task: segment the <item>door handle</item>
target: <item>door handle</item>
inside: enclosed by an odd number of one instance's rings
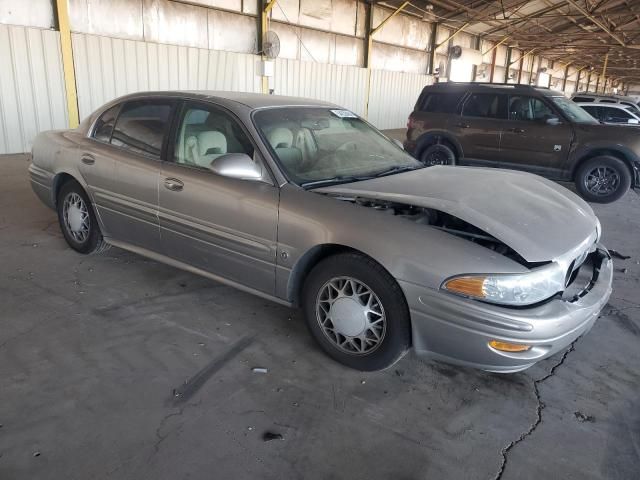
[[[173,178],[166,178],[164,182],[164,186],[169,190],[174,191],[180,191],[182,190],[184,186],[183,182],[177,179]]]
[[[81,160],[84,164],[89,165],[93,165],[95,162],[95,158],[93,155],[86,153],[81,158]]]
[[[521,128],[516,128],[518,127],[509,129],[509,131],[516,133],[525,133],[525,130]]]
[[[462,128],[470,128],[470,125],[468,124],[463,123],[460,123],[456,124],[457,127]]]

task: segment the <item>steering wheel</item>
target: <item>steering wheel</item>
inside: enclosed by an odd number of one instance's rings
[[[356,151],[358,150],[358,146],[356,142],[354,141],[349,141],[339,146],[336,150],[337,151]]]

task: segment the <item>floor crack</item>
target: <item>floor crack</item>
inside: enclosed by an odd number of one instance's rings
[[[539,389],[539,385],[551,377],[555,375],[556,370],[564,363],[570,353],[574,351],[577,339],[572,342],[570,346],[563,354],[558,363],[555,364],[546,375],[539,379],[533,381],[533,388],[537,403],[536,408],[536,418],[526,431],[521,434],[518,438],[512,441],[501,450],[501,463],[498,471],[493,480],[499,480],[501,479],[507,464],[509,452],[517,445],[533,433],[542,422],[542,412],[546,405],[542,401]]]

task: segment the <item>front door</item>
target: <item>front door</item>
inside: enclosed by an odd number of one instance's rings
[[[175,102],[169,99],[139,100],[127,102],[122,106],[109,140],[109,155],[114,161],[113,183],[100,200],[101,205],[100,214],[108,235],[116,240],[157,252],[160,248],[159,235],[159,226],[157,217],[158,191],[162,152],[165,145]]]
[[[504,167],[529,171],[551,177],[557,177],[564,166],[571,145],[572,135],[572,127],[565,121],[548,105],[540,98],[523,95],[509,95],[509,121],[502,133],[500,145],[500,157]]]
[[[506,105],[507,101],[506,95],[502,95],[498,93],[472,93],[465,101],[462,109],[461,116],[450,124],[450,128],[459,140],[463,150],[463,158],[459,160],[459,164],[480,165],[489,165],[499,159],[499,153],[500,135],[506,121],[507,111]]]
[[[279,190],[272,182],[266,169],[262,181],[228,178],[214,173],[209,166],[219,158],[230,153],[245,153],[264,166],[249,136],[234,117],[226,111],[209,104],[185,102],[182,107],[167,161],[163,163],[159,192],[159,217],[163,254],[223,278],[271,295],[275,289],[275,270]]]

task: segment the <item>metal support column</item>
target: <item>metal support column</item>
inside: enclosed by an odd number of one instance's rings
[[[64,76],[65,88],[67,100],[67,106],[69,125],[70,128],[76,128],[79,124],[79,115],[76,83],[74,67],[74,61],[69,19],[67,0],[56,0],[56,6],[57,22],[60,35],[61,48]]]
[[[609,54],[608,52],[605,56],[603,67],[601,75],[598,80],[598,81],[602,80],[604,86],[602,87],[606,89],[606,76],[605,78],[607,66],[608,62]],[[598,88],[596,86],[596,93],[598,92]],[[603,93],[605,93],[604,91],[603,89]]]
[[[565,67],[563,80],[562,83],[562,91],[565,92],[567,79],[569,71],[570,64],[567,64]]]
[[[495,67],[497,52],[497,48],[494,48],[492,52],[492,59],[490,69],[489,83],[493,83],[494,77]]]
[[[260,13],[259,44],[260,50],[258,50],[262,52],[262,57],[263,63],[266,59],[266,55],[265,57],[262,46],[264,36],[268,30],[268,15],[272,8],[274,7],[277,0],[269,0],[268,2],[265,0],[259,0]],[[269,78],[263,74],[262,77],[262,93],[269,94]]]
[[[504,75],[504,83],[508,83],[509,79],[509,74],[511,63],[512,51],[512,47],[508,47],[507,49],[507,53],[506,64]]]
[[[428,68],[427,74],[434,75],[435,71],[436,47],[437,37],[438,23],[432,24],[432,29],[430,37],[430,47]]]

